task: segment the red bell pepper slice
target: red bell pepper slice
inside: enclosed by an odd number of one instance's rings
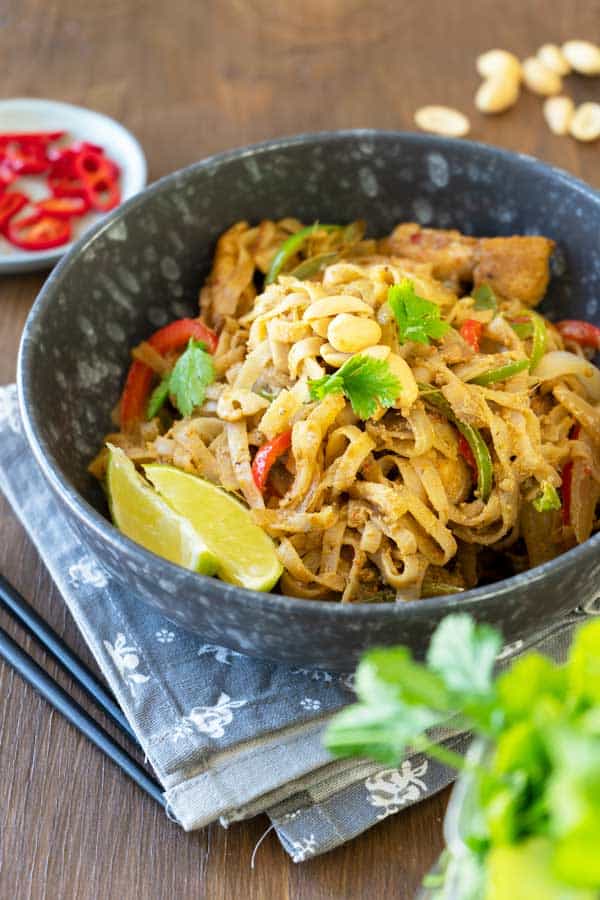
[[[562,487],[561,491],[562,505],[562,520],[564,525],[570,525],[572,482],[574,461],[569,461],[564,466],[562,472]],[[572,427],[569,434],[570,440],[577,440],[581,432],[581,426],[577,424]]]
[[[470,446],[465,437],[460,433],[458,443],[458,451],[472,471],[476,479],[478,475],[477,463]]]
[[[556,327],[561,335],[565,340],[573,341],[583,347],[588,347],[596,349],[600,349],[600,328],[590,323],[579,320],[563,320],[556,323]]]
[[[13,216],[21,209],[25,206],[28,201],[28,197],[24,194],[17,192],[8,192],[0,195],[0,230],[3,230]]]
[[[252,473],[255,484],[258,489],[263,493],[271,469],[274,464],[291,446],[292,430],[288,429],[263,445],[258,450],[254,458],[252,465]]]
[[[56,218],[67,219],[73,216],[80,216],[89,210],[89,204],[84,197],[50,197],[38,202],[36,205],[40,211]]]
[[[460,333],[463,338],[472,348],[475,352],[479,352],[479,345],[484,327],[483,323],[474,319],[467,319],[460,328]]]
[[[59,139],[63,137],[66,133],[65,131],[55,131],[53,132],[24,132],[0,133],[0,145],[11,143],[39,143],[46,144]]]
[[[5,231],[6,237],[14,245],[27,250],[36,251],[50,249],[68,243],[71,237],[71,230],[69,221],[49,216],[37,211],[30,216],[17,220],[11,219]]]
[[[120,423],[122,428],[126,430],[145,418],[147,403],[153,380],[154,374],[151,368],[141,361],[134,360],[130,366],[121,398],[120,407]],[[147,342],[161,355],[184,348],[191,338],[205,342],[210,353],[214,353],[218,343],[218,337],[213,331],[196,319],[184,318],[170,323],[154,333]]]
[[[85,195],[92,207],[97,210],[104,212],[113,209],[120,201],[120,192],[112,163],[101,154],[89,149],[84,149],[74,159],[74,172],[83,185]]]

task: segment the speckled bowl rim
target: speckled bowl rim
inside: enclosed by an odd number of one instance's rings
[[[449,151],[458,146],[467,152],[501,159],[510,164],[544,173],[572,190],[598,202],[598,211],[600,220],[600,193],[562,169],[546,164],[527,154],[516,153],[482,143],[408,132],[373,129],[350,129],[337,131],[307,133],[269,140],[216,154],[161,178],[123,204],[84,235],[61,260],[46,281],[27,318],[20,344],[17,365],[17,382],[20,411],[27,439],[39,466],[50,485],[76,518],[119,553],[136,557],[145,565],[155,566],[158,562],[167,577],[182,575],[180,567],[152,553],[125,536],[66,482],[46,443],[37,429],[35,403],[29,379],[30,357],[35,352],[33,335],[37,320],[56,300],[58,289],[63,278],[95,239],[123,218],[128,211],[144,204],[147,198],[174,186],[191,171],[209,170],[229,161],[296,146],[365,139],[386,139],[419,146],[428,151]],[[197,580],[199,592],[220,590],[225,596],[233,591],[251,605],[299,613],[309,605],[313,612],[327,617],[380,618],[385,619],[408,616],[419,610],[436,613],[448,609],[459,612],[463,605],[471,607],[475,600],[484,613],[486,599],[524,590],[530,585],[542,581],[549,574],[583,564],[600,549],[600,532],[582,544],[535,568],[491,584],[465,591],[459,595],[425,598],[416,603],[342,604],[326,601],[300,599],[280,594],[256,592],[224,583],[188,570],[190,577]]]

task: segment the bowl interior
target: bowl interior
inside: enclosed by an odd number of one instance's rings
[[[571,177],[527,158],[473,143],[394,133],[351,132],[289,139],[215,157],[164,179],[122,207],[69,254],[50,277],[29,319],[21,354],[21,383],[31,430],[46,461],[62,479],[98,511],[105,513],[104,495],[86,469],[111,424],[111,412],[118,399],[131,346],[173,318],[196,313],[198,289],[208,271],[216,239],[234,221],[295,216],[305,221],[347,222],[357,218],[367,219],[369,235],[385,235],[398,221],[409,220],[477,235],[544,234],[557,240],[551,288],[542,310],[551,317],[585,318],[597,322],[600,291],[599,195]]]

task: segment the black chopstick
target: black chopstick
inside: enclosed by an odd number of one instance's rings
[[[166,806],[160,785],[124,750],[120,747],[106,731],[92,719],[86,711],[74,700],[29,656],[12,639],[0,626],[0,656],[6,661],[36,690],[58,711],[112,760],[139,786],[161,805]]]
[[[114,699],[97,679],[91,671],[73,652],[59,636],[5,578],[0,574],[0,605],[6,609],[18,620],[22,627],[38,641],[64,670],[69,673],[78,684],[88,695],[125,734],[137,742],[135,735],[122,711]]]

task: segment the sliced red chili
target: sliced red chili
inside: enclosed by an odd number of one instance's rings
[[[556,323],[556,327],[561,335],[565,340],[573,341],[583,347],[588,347],[600,349],[600,328],[590,323],[579,320],[563,320]]]
[[[72,236],[69,221],[42,214],[39,211],[19,220],[11,219],[5,231],[6,236],[11,243],[23,249],[34,251],[50,249],[67,243]]]
[[[107,211],[113,209],[120,201],[120,192],[113,165],[105,156],[90,149],[84,149],[74,159],[74,172],[83,184],[84,192],[91,206],[98,211]]]
[[[33,143],[37,142],[45,144],[62,138],[67,133],[64,131],[54,131],[52,132],[22,132],[0,133],[0,145],[15,142]]]
[[[36,206],[42,212],[57,218],[66,219],[84,214],[89,208],[89,204],[84,197],[50,197],[38,202]]]
[[[478,474],[478,470],[476,461],[470,446],[464,436],[460,433],[458,441],[458,449],[459,453],[472,471],[476,478]]]
[[[17,175],[11,167],[3,160],[0,163],[0,193],[3,191],[16,179]]]
[[[22,142],[15,144],[9,144],[6,148],[4,158],[4,164],[9,166],[17,175],[40,174],[46,172],[50,164],[46,154],[45,143],[35,141],[30,143]]]
[[[48,177],[48,184],[55,197],[85,197],[85,191],[84,186],[78,177],[65,174],[61,175],[51,173]]]
[[[127,429],[145,418],[147,403],[154,376],[151,367],[135,359],[130,366],[121,398],[120,407],[120,423],[122,428]],[[184,318],[173,322],[156,331],[147,341],[157,352],[163,355],[169,352],[183,349],[191,338],[205,342],[210,353],[215,353],[219,337],[212,330],[196,319]]]
[[[467,319],[460,328],[460,333],[463,338],[472,348],[475,352],[479,352],[480,341],[484,327],[483,323],[474,319]]]
[[[0,229],[3,230],[11,218],[25,206],[28,201],[28,196],[19,192],[7,192],[0,195]]]
[[[262,492],[264,491],[270,470],[276,461],[290,448],[291,444],[292,430],[288,429],[260,447],[255,456],[252,465],[252,475],[257,488]]]

